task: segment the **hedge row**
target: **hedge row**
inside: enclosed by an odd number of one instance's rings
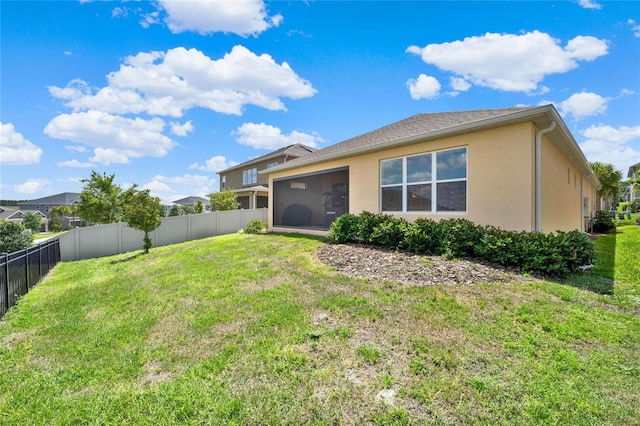
[[[429,255],[440,255],[450,258],[461,258],[466,257],[481,258],[500,265],[519,268],[521,271],[563,277],[578,271],[583,266],[592,264],[595,255],[594,244],[588,236],[578,231],[565,232],[559,231],[549,234],[507,231],[492,226],[484,227],[465,219],[444,219],[437,222],[427,218],[418,218],[412,223],[389,215],[364,212],[360,215],[346,214],[341,216],[333,222],[327,236],[328,242],[339,243],[356,242]]]

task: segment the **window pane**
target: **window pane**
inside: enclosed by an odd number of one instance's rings
[[[421,185],[409,185],[407,188],[408,195],[407,202],[407,211],[431,211],[431,184],[425,184]]]
[[[402,164],[403,162],[401,158],[397,158],[399,159],[385,160],[381,161],[381,185],[397,184],[402,183],[402,176],[403,168]]]
[[[382,211],[402,211],[402,187],[398,186],[399,187],[392,187],[382,188]]]
[[[437,175],[437,180],[458,179],[466,178],[466,167],[467,163],[466,148],[460,148],[436,153]]]
[[[437,211],[466,211],[466,181],[460,182],[449,182],[437,184]]]
[[[431,181],[431,154],[424,154],[426,155],[413,156],[407,158],[407,182],[420,182]]]

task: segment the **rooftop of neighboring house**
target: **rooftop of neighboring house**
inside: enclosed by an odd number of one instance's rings
[[[68,192],[57,194],[49,196],[36,199],[22,201],[17,204],[22,205],[31,205],[35,204],[44,205],[70,205],[76,201],[77,201],[80,196],[80,193]]]
[[[37,210],[21,210],[15,207],[0,206],[0,220],[6,220],[10,219],[15,216],[15,218],[22,218],[26,213],[31,213],[45,217],[43,213]]]
[[[635,176],[636,176],[640,175],[640,162],[629,167],[627,178],[632,178]]]
[[[189,196],[172,202],[175,204],[184,205],[194,205],[199,201],[200,201],[205,205],[209,204],[210,200],[202,197],[196,196]]]
[[[224,170],[217,172],[219,174],[225,173],[242,168],[245,168],[251,165],[260,163],[273,158],[283,157],[292,159],[301,157],[313,152],[317,151],[317,149],[301,144],[294,144],[279,149],[270,153],[254,158],[250,160],[233,166]]]

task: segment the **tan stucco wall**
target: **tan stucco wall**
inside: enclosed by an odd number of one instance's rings
[[[357,156],[270,174],[270,208],[273,212],[272,180],[280,178],[342,167],[349,167],[349,204],[351,213],[358,214],[364,211],[380,212],[380,160],[466,146],[468,151],[467,212],[457,213],[411,213],[395,214],[412,221],[419,217],[429,217],[437,220],[450,217],[461,217],[483,225],[492,225],[514,230],[533,230],[535,226],[534,219],[534,188],[533,184],[534,168],[533,164],[535,129],[530,122],[511,126],[409,145]],[[270,226],[274,225],[270,216]]]
[[[567,159],[547,138],[543,136],[542,143],[542,166],[541,189],[542,197],[541,210],[542,214],[541,231],[545,233],[560,231],[582,230],[584,221],[582,210],[582,195],[583,191],[581,174]]]

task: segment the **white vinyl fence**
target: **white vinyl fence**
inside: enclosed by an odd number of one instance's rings
[[[242,229],[250,221],[256,219],[266,222],[268,218],[268,209],[261,209],[220,211],[163,218],[161,225],[154,231],[150,235],[154,247],[162,246],[219,235],[234,233]],[[106,256],[143,249],[144,232],[130,228],[124,223],[114,223],[112,224],[75,228],[60,235],[60,253],[62,261],[71,261]]]

